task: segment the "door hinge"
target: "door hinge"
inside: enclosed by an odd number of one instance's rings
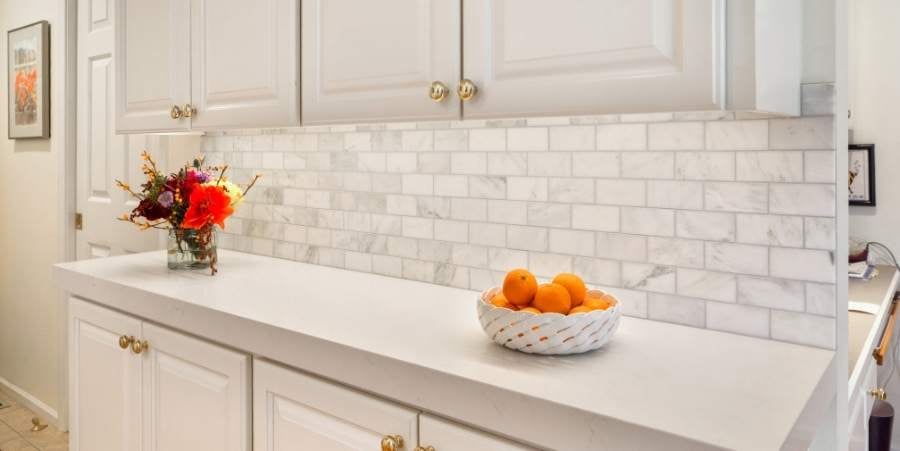
[[[83,229],[83,217],[82,213],[75,213],[75,230],[79,230],[79,231]]]

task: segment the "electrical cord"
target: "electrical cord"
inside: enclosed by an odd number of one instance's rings
[[[879,242],[867,242],[866,247],[867,251],[873,245],[885,251],[890,256],[894,266],[900,272],[900,265],[895,256],[889,247]],[[894,350],[891,361],[891,366],[888,375],[885,379],[886,382],[892,378],[896,368],[898,359],[900,359],[900,350],[898,350],[899,346],[894,345]]]

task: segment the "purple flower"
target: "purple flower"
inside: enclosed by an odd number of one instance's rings
[[[173,205],[174,201],[174,194],[170,191],[165,191],[157,197],[157,203],[164,208],[169,208]]]
[[[191,171],[195,176],[197,181],[202,184],[208,182],[210,179],[210,175],[207,173],[203,171],[197,170],[191,170]]]

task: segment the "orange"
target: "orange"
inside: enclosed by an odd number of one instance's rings
[[[491,298],[490,303],[497,307],[501,307],[510,309],[514,309],[512,305],[508,301],[502,293],[497,293]]]
[[[566,288],[561,285],[553,283],[543,284],[538,287],[533,300],[532,305],[536,308],[543,312],[552,312],[566,314],[571,309],[572,303],[571,298]]]
[[[611,304],[606,296],[598,296],[589,294],[586,297],[582,305],[592,310],[605,310],[610,307]]]
[[[519,306],[527,305],[532,301],[537,289],[537,283],[536,279],[532,273],[525,269],[514,269],[507,274],[504,281],[502,291],[507,300],[512,304]]]
[[[580,305],[575,307],[570,310],[568,314],[571,315],[579,313],[586,313],[591,311],[592,309],[591,308],[584,305]]]
[[[584,300],[587,290],[584,281],[578,276],[571,273],[559,273],[551,282],[563,286],[568,292],[571,298],[572,307],[580,306]]]
[[[536,308],[532,307],[525,307],[519,310],[521,312],[525,312],[529,313],[538,314],[542,313],[541,311]]]

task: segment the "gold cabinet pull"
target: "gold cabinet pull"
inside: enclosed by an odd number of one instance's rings
[[[177,105],[173,105],[172,109],[170,111],[170,115],[172,119],[176,119],[176,120],[182,117],[184,113],[183,112],[181,108]]]
[[[868,393],[873,397],[877,399],[882,401],[886,400],[887,396],[887,395],[886,391],[882,388],[874,388],[868,391]]]
[[[421,447],[423,446],[418,446],[413,450],[416,451],[436,451],[434,447],[429,445],[430,446]]]
[[[460,99],[464,101],[468,101],[472,99],[476,95],[478,90],[475,84],[471,80],[467,79],[462,79],[459,83],[457,90],[457,93]]]
[[[382,438],[381,443],[381,451],[397,451],[403,448],[403,438],[399,435],[387,435]]]
[[[447,96],[449,89],[445,84],[440,81],[433,81],[430,86],[429,93],[429,97],[434,101],[438,103],[444,100]]]
[[[141,341],[135,339],[131,345],[132,352],[135,354],[140,354],[145,351],[149,349],[149,343],[145,340]]]
[[[196,108],[195,108],[189,103],[188,103],[184,105],[183,110],[183,117],[188,118],[189,118],[193,117],[196,113]]]
[[[135,340],[133,336],[129,336],[123,335],[119,337],[119,339],[118,343],[121,349],[127,349],[131,346],[134,341]]]

